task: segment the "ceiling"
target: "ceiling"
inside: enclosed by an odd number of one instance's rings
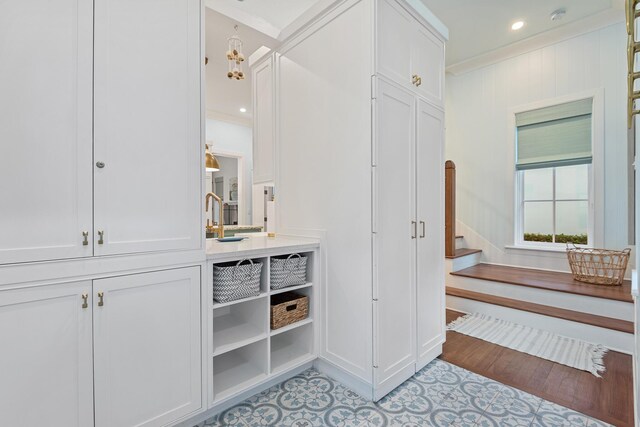
[[[247,58],[260,47],[265,46],[272,48],[276,46],[277,42],[268,36],[206,7],[205,24],[206,31],[205,42],[205,50],[208,61],[206,68],[206,108],[209,115],[214,114],[223,119],[249,124],[251,119],[251,75],[247,60],[242,67],[246,78],[240,81],[227,79],[228,63],[226,56],[228,45],[227,39],[235,33],[234,26],[238,24],[238,32],[243,44],[244,54]],[[247,108],[247,113],[241,113],[239,108]]]
[[[421,0],[449,29],[450,37],[447,47],[447,66],[459,63],[468,59],[491,52],[511,44],[591,16],[617,9],[623,17],[624,0],[476,0]],[[560,8],[566,8],[566,14],[563,19],[555,21],[550,20],[551,13]],[[525,25],[520,31],[511,31],[511,24],[518,20],[525,20]]]

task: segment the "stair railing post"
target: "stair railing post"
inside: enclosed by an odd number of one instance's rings
[[[456,189],[456,167],[454,162],[448,159],[445,164],[445,256],[454,256],[456,248],[455,211]]]

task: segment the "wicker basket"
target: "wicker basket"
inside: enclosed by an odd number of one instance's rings
[[[602,285],[622,285],[631,250],[627,248],[622,251],[618,251],[602,249],[580,248],[575,246],[571,248],[567,244],[567,254],[572,273],[575,280],[588,283]]]
[[[238,262],[213,265],[213,299],[221,304],[239,299],[260,295],[260,281],[263,262],[255,262],[249,259],[245,259]],[[242,264],[248,262],[250,264]]]
[[[286,287],[305,284],[307,279],[306,277],[307,257],[302,256],[299,254],[292,254],[288,256],[271,257],[270,272],[270,285],[271,289],[281,289]]]
[[[271,329],[274,330],[305,319],[308,317],[309,305],[308,297],[303,295],[297,294],[293,292],[287,292],[273,296],[271,297]]]

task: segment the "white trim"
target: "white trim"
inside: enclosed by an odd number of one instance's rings
[[[373,386],[365,381],[361,378],[351,373],[326,359],[320,356],[314,361],[314,368],[320,372],[344,385],[366,399],[373,400]]]
[[[625,21],[624,11],[613,8],[602,12],[562,26],[494,50],[448,66],[445,71],[454,75],[458,75],[482,68],[522,54],[546,47],[557,43]]]
[[[537,247],[549,251],[550,244],[538,245],[523,242],[519,238],[520,232],[523,228],[523,222],[522,213],[519,205],[521,201],[519,195],[523,193],[523,184],[520,173],[515,169],[516,124],[515,115],[519,113],[565,103],[591,98],[593,99],[592,114],[592,145],[593,159],[589,173],[589,223],[588,227],[589,239],[589,247],[602,247],[604,239],[604,131],[605,124],[604,103],[604,88],[596,88],[564,96],[546,99],[514,107],[509,111],[507,121],[507,140],[511,142],[510,146],[514,167],[514,204],[514,226],[512,240],[515,244],[507,247],[513,249],[533,249]]]
[[[246,117],[240,117],[224,113],[209,109],[206,109],[206,119],[216,120],[231,124],[240,125],[246,127],[252,128],[252,115],[247,113]]]

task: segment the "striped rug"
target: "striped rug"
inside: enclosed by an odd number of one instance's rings
[[[598,378],[605,370],[603,359],[608,350],[606,347],[559,335],[543,330],[537,329],[477,313],[463,316],[448,324],[446,329],[477,338],[535,356],[591,373]]]

